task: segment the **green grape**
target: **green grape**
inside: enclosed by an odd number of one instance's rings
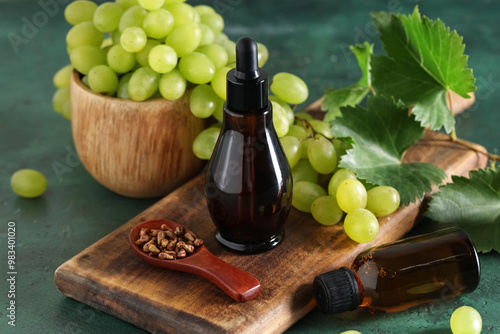
[[[224,21],[221,15],[220,15],[216,13],[214,14],[208,14],[200,15],[200,22],[209,26],[212,31],[216,34],[217,34],[221,33],[224,27]]]
[[[308,154],[308,149],[310,144],[316,140],[313,138],[306,138],[301,141],[302,148],[302,152],[301,159],[309,159]]]
[[[293,188],[294,186],[293,192],[292,205],[297,209],[303,212],[310,213],[312,203],[318,198],[322,196],[326,196],[325,190],[321,187],[318,184],[306,181],[300,181],[294,183]]]
[[[284,101],[291,104],[299,104],[305,101],[308,97],[308,90],[307,86],[303,80],[297,76],[289,73],[281,72],[273,76],[272,82],[270,86],[271,91],[279,98]]]
[[[113,44],[120,44],[121,33],[120,30],[116,30],[111,33],[112,43]]]
[[[71,101],[69,100],[64,103],[61,114],[62,114],[65,119],[70,120],[71,120]]]
[[[311,164],[315,170],[319,173],[324,174],[328,174],[334,171],[336,167],[337,163],[337,158],[335,150],[331,142],[323,137],[319,137],[310,143],[308,147],[308,157]]]
[[[136,53],[135,56],[137,62],[140,66],[145,67],[150,66],[149,63],[149,56],[150,52],[155,46],[160,45],[160,42],[156,40],[152,39],[148,39],[146,43],[146,45],[141,51]]]
[[[92,68],[98,65],[102,65],[106,64],[106,52],[98,47],[94,46],[85,45],[76,48],[71,52],[70,57],[71,63],[76,70],[82,74],[87,75]]]
[[[159,9],[164,5],[165,1],[166,0],[138,0],[139,5],[143,7],[145,9],[150,11]]]
[[[106,49],[106,52],[110,50],[109,49],[113,44],[112,38],[105,38],[101,44],[100,47],[102,49]]]
[[[349,178],[342,181],[339,185],[337,190],[336,197],[338,203],[340,207],[344,212],[349,213],[359,208],[363,209],[366,207],[367,197],[367,193],[365,188],[361,182],[356,179]]]
[[[135,6],[139,6],[138,0],[115,0],[116,3],[120,5],[121,5],[124,10],[128,10],[130,8]]]
[[[11,180],[11,187],[14,192],[18,195],[22,197],[29,198],[39,197],[46,191],[47,187],[47,181],[44,175],[36,170],[30,169],[22,169],[17,171],[12,175]]]
[[[221,32],[221,33],[215,35],[214,43],[218,44],[222,46],[229,41],[229,39],[227,35]]]
[[[174,18],[172,14],[168,11],[164,9],[158,9],[148,13],[145,17],[143,23],[143,28],[148,37],[157,39],[166,37],[174,28]]]
[[[318,198],[311,204],[311,213],[314,219],[318,222],[324,225],[332,225],[337,224],[341,220],[343,215],[343,211],[339,207],[335,198],[333,198],[330,196],[323,196]]]
[[[450,319],[450,326],[453,334],[480,334],[482,329],[482,319],[480,313],[472,307],[468,306],[461,306],[454,311]]]
[[[292,136],[300,140],[304,140],[304,139],[308,138],[308,136],[307,132],[302,126],[293,124],[289,128],[289,132],[288,130],[287,136]],[[306,149],[306,153],[307,155],[307,151]]]
[[[53,108],[56,112],[61,113],[63,112],[63,107],[66,102],[70,100],[70,87],[68,86],[67,86],[59,88],[54,94],[52,100]]]
[[[380,217],[388,215],[396,211],[400,204],[400,198],[399,194],[397,190],[391,187],[387,186],[379,186],[371,189],[367,191],[367,198],[366,209],[373,213],[376,217]]]
[[[200,16],[198,12],[193,8],[194,18],[193,17],[193,22],[200,24],[201,22]]]
[[[141,67],[135,71],[130,79],[128,86],[128,92],[131,99],[135,101],[143,101],[149,98],[158,90],[159,80],[159,75],[150,68],[148,67]]]
[[[217,68],[211,82],[211,85],[216,94],[223,99],[226,100],[226,94],[227,78],[226,80],[227,72],[232,69],[229,67],[224,67]]]
[[[216,106],[217,102],[219,98],[212,89],[210,85],[205,84],[196,86],[191,93],[190,98],[190,110],[196,117],[201,118],[205,118],[209,117],[214,113]]]
[[[185,78],[189,81],[196,84],[204,84],[210,82],[214,76],[215,72],[215,66],[211,60],[205,55],[201,53],[197,52],[193,52],[182,57],[179,62],[179,69]]]
[[[194,9],[201,17],[201,15],[210,14],[216,14],[216,11],[211,7],[207,5],[198,5],[194,7]]]
[[[140,6],[133,6],[126,10],[123,14],[120,20],[119,25],[119,31],[122,32],[127,28],[132,27],[138,27],[142,28],[144,20],[147,14],[146,10]]]
[[[223,121],[223,108],[225,101],[225,100],[219,97],[218,97],[216,105],[215,110],[212,116],[218,121],[221,122]]]
[[[66,7],[64,13],[65,20],[72,25],[76,25],[82,22],[88,21],[92,21],[94,13],[98,6],[92,1],[79,0],[69,3]]]
[[[135,55],[124,50],[120,44],[112,46],[109,50],[107,54],[107,63],[110,68],[117,73],[127,73],[133,69],[136,63],[136,59]]]
[[[236,43],[232,41],[228,40],[222,45],[225,49],[228,55],[228,64],[235,63],[236,61]]]
[[[329,182],[328,189],[328,194],[333,197],[336,198],[338,188],[341,182],[347,179],[356,179],[356,177],[355,173],[347,169],[338,169],[333,175]]]
[[[221,46],[217,44],[212,44],[208,45],[205,45],[200,47],[195,51],[204,54],[211,59],[217,69],[221,67],[226,65],[228,60],[228,56],[226,50]],[[225,90],[225,85],[224,88]]]
[[[263,67],[266,63],[269,57],[269,52],[267,48],[264,44],[258,43],[257,42],[258,48],[258,65],[259,67]]]
[[[198,134],[193,143],[192,149],[194,154],[200,159],[206,160],[210,159],[216,144],[220,132],[220,128],[216,127],[209,127]]]
[[[180,71],[175,69],[167,73],[162,75],[159,82],[159,89],[161,94],[165,99],[170,100],[176,100],[181,97],[184,93],[186,89],[186,79],[182,75]]]
[[[150,51],[148,58],[150,67],[158,73],[167,73],[174,69],[177,64],[177,55],[174,49],[169,46],[161,44],[153,47]]]
[[[185,0],[165,0],[165,5],[163,6],[175,3],[181,3],[187,1]]]
[[[65,87],[70,85],[71,80],[71,76],[73,72],[73,66],[71,65],[67,65],[57,71],[53,78],[53,83],[55,87],[60,88]]]
[[[298,161],[298,162],[292,170],[292,177],[294,184],[295,182],[304,181],[308,181],[313,183],[317,183],[318,181],[319,176],[317,172],[313,169],[309,161],[305,159],[303,159]]]
[[[270,96],[269,99],[271,101],[277,102],[282,107],[286,114],[289,124],[293,124],[294,122],[295,117],[294,112],[288,103],[285,102],[275,96]]]
[[[109,67],[105,65],[98,65],[91,69],[88,75],[89,84],[91,89],[95,92],[104,94],[110,96],[114,95],[117,89],[118,85],[118,78],[115,72]]]
[[[284,136],[288,133],[289,127],[288,119],[286,115],[286,112],[277,102],[271,101],[272,105],[273,115],[273,123],[277,134],[279,138],[283,137]]]
[[[117,97],[123,99],[130,99],[130,97],[128,93],[128,86],[131,76],[132,78],[133,73],[132,72],[124,75],[120,78],[117,89]]]
[[[81,82],[88,88],[90,88],[89,85],[88,80],[88,76],[86,75],[81,78]]]
[[[346,215],[344,222],[344,229],[349,238],[356,242],[361,243],[366,243],[374,240],[378,233],[379,229],[379,224],[377,219],[370,211],[361,208],[357,208]]]
[[[166,39],[165,44],[171,46],[177,53],[178,57],[182,57],[194,51],[198,47],[202,37],[202,32],[200,26],[196,23],[188,23],[177,27],[168,35]]]
[[[333,137],[331,133],[330,126],[326,123],[320,120],[316,120],[314,119],[308,121],[309,123],[313,128],[313,129],[315,132],[320,134],[327,138],[331,138],[330,139]]]
[[[339,334],[362,334],[361,332],[354,330],[347,330],[349,331],[345,331]]]
[[[72,50],[80,46],[86,45],[95,46],[100,46],[104,39],[104,33],[98,30],[91,21],[81,22],[70,29],[66,36],[66,42],[69,49]]]
[[[105,2],[98,7],[95,11],[93,18],[93,22],[95,26],[99,31],[104,32],[111,32],[118,29],[120,20],[124,12],[123,8],[118,4],[110,2]]]
[[[195,11],[192,6],[184,3],[174,3],[172,4],[165,4],[163,8],[167,10],[173,15],[174,19],[174,27],[178,27],[184,24],[189,23],[193,23],[195,18]]]
[[[136,27],[127,27],[122,33],[120,39],[120,45],[128,52],[135,53],[140,51],[146,46],[147,40],[147,36],[143,29]]]
[[[209,45],[213,43],[215,36],[212,30],[207,25],[200,23],[199,25],[202,31],[202,37],[200,41],[200,46]]]
[[[288,160],[290,167],[291,168],[293,168],[298,162],[300,160],[302,147],[300,142],[297,138],[290,136],[285,136],[280,138],[280,141],[283,148],[286,156]]]
[[[299,119],[300,120],[309,120],[307,121],[313,120],[313,119],[312,115],[309,114],[305,112],[299,112],[295,114],[295,117]]]

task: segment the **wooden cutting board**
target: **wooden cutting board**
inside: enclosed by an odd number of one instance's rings
[[[63,294],[143,328],[154,333],[196,332],[211,333],[273,333],[282,332],[312,310],[315,306],[312,290],[312,281],[316,275],[350,263],[359,252],[371,246],[399,239],[413,227],[422,210],[422,203],[402,207],[390,216],[379,219],[380,231],[376,239],[368,244],[358,244],[350,240],[343,231],[343,223],[328,227],[316,223],[311,216],[293,209],[287,221],[285,239],[278,247],[266,253],[255,255],[237,255],[221,247],[214,238],[214,227],[207,210],[203,191],[205,175],[199,175],[102,239],[61,265],[55,272],[55,284]],[[223,260],[251,273],[261,282],[262,292],[253,300],[242,303],[235,302],[214,284],[194,275],[157,268],[142,261],[133,251],[128,242],[129,231],[137,224],[144,220],[168,218],[185,225],[203,238],[208,249]],[[409,149],[405,157],[406,162],[428,162],[439,166],[449,175],[453,174],[466,176],[469,170],[486,166],[485,156],[450,141],[444,135],[428,131],[422,140]],[[480,145],[477,150],[485,150]]]

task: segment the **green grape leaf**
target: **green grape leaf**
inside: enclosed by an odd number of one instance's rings
[[[365,41],[363,45],[350,45],[350,49],[356,57],[360,68],[362,72],[362,77],[358,83],[359,85],[367,87],[371,87],[371,56],[373,52],[373,45]]]
[[[435,21],[423,16],[422,18],[416,6],[413,13],[407,16],[399,14],[383,12],[376,12],[371,14],[373,20],[382,40],[387,56],[372,56],[371,63],[374,89],[379,93],[394,97],[401,100],[408,105],[414,105],[412,112],[423,126],[429,126],[433,130],[439,130],[442,126],[448,134],[454,129],[455,121],[446,102],[447,94],[453,91],[465,98],[469,98],[468,93],[475,91],[475,79],[471,69],[467,67],[468,56],[464,54],[463,38],[455,31],[450,31],[439,18]]]
[[[340,89],[329,89],[325,92],[324,99],[322,103],[322,110],[327,112],[324,117],[323,121],[328,123],[338,117],[343,117],[339,107],[349,106],[353,106],[361,102],[369,91],[369,88],[358,84],[356,84]]]
[[[371,86],[371,57],[373,50],[373,44],[366,42],[362,45],[351,45],[350,48],[356,57],[360,68],[362,72],[362,77],[359,82],[350,86],[340,89],[329,89],[325,92],[322,104],[322,110],[327,112],[324,117],[323,121],[328,122],[342,116],[340,109],[340,107],[347,106],[353,106],[360,103],[368,93]]]
[[[431,191],[432,183],[439,184],[447,175],[439,168],[431,164],[423,163],[402,163],[403,153],[423,136],[424,130],[415,119],[414,115],[408,116],[408,109],[400,103],[396,103],[393,98],[388,98],[379,95],[368,98],[367,109],[360,106],[342,108],[343,117],[339,118],[332,122],[332,134],[337,137],[352,137],[356,143],[341,159],[339,166],[343,168],[347,168],[355,172],[359,178],[378,185],[391,186],[398,190],[401,198],[401,203],[406,205],[415,201],[417,197],[422,199],[426,191]]]
[[[487,252],[493,250],[500,251],[500,170],[484,169],[469,172],[469,178],[457,176],[452,177],[453,182],[440,187],[440,192],[434,194],[428,210],[425,215],[434,220],[444,223],[452,223],[464,229],[472,238],[478,251]]]

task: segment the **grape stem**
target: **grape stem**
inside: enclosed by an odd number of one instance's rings
[[[315,138],[316,135],[319,135],[323,137],[333,143],[333,139],[335,139],[345,142],[345,140],[341,138],[335,137],[330,138],[326,137],[323,133],[316,132],[313,127],[309,122],[307,119],[303,119],[298,117],[295,117],[295,122],[301,121],[302,125],[306,131],[309,131],[313,134],[308,137],[309,138]]]
[[[490,168],[494,170],[495,170],[495,168],[496,162],[500,161],[500,155],[494,154],[487,151],[480,150],[473,144],[463,139],[457,137],[455,132],[457,131],[453,130],[452,131],[448,136],[450,141],[455,142],[477,153],[482,154],[489,158],[490,162]]]
[[[373,95],[374,96],[376,96],[376,92],[372,86],[370,84],[368,87],[371,92]]]

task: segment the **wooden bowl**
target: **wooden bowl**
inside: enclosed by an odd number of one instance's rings
[[[192,145],[195,138],[206,126],[205,120],[197,118],[189,111],[189,94],[176,101],[158,99],[140,102],[109,97],[94,93],[81,82],[78,72],[74,72],[71,79],[72,132],[77,152],[85,168],[96,180],[109,189],[121,195],[138,198],[161,197],[187,181],[199,172],[203,166],[203,162],[192,153]]]

